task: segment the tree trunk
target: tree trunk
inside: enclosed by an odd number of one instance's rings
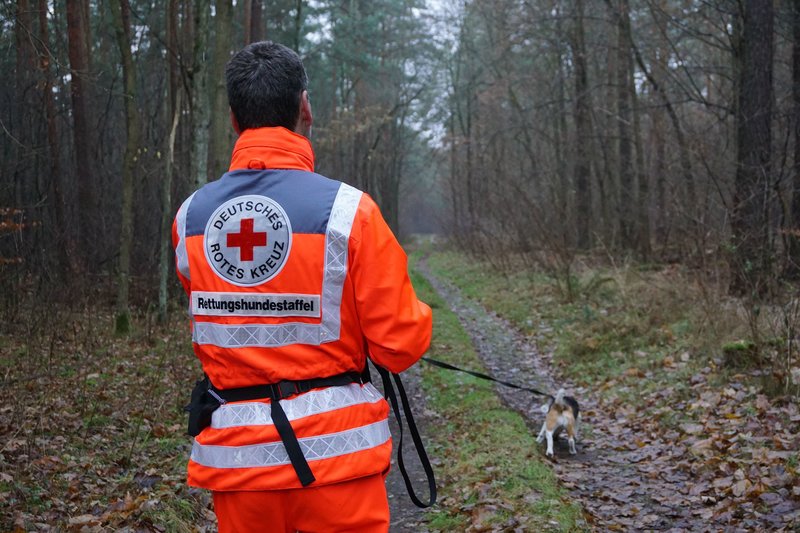
[[[566,152],[569,144],[568,140],[566,82],[566,68],[567,54],[563,47],[559,45],[556,55],[558,67],[556,86],[556,115],[554,137],[555,141],[554,146],[556,165],[557,183],[553,184],[554,192],[554,204],[557,208],[556,214],[562,222],[558,231],[558,236],[564,249],[568,249],[574,245],[574,227],[572,227],[573,220],[570,214],[570,192],[571,186],[567,168],[567,159],[573,155]],[[561,22],[562,18],[560,13],[556,7],[556,33],[562,43],[564,34]]]
[[[59,275],[69,279],[78,266],[72,264],[70,257],[74,257],[74,243],[71,239],[71,234],[67,231],[68,225],[62,183],[63,178],[60,166],[60,147],[57,124],[57,116],[53,91],[53,80],[50,67],[51,61],[48,16],[48,0],[38,0],[39,31],[40,35],[39,66],[43,83],[42,94],[43,106],[45,110],[48,151],[49,192],[52,197],[52,203],[54,210],[53,227],[51,231],[58,250]]]
[[[773,257],[771,248],[769,214],[770,202],[772,92],[773,28],[774,20],[772,0],[745,0],[741,47],[741,60],[738,77],[736,128],[737,163],[733,211],[731,215],[732,239],[735,249],[735,255],[733,291],[738,294],[761,294],[767,289]]]
[[[166,18],[166,46],[168,78],[168,103],[169,115],[172,115],[176,106],[175,100],[181,83],[181,72],[179,67],[182,48],[179,41],[179,30],[178,19],[181,0],[168,0]]]
[[[597,183],[601,210],[603,221],[604,240],[607,246],[614,247],[618,246],[619,236],[619,183],[620,165],[618,153],[616,134],[617,127],[618,101],[616,88],[619,54],[610,43],[606,54],[605,75],[605,85],[601,98],[605,104],[595,116],[597,127],[597,139],[604,167],[602,176],[599,172]],[[619,25],[615,22],[606,26],[610,35],[609,42],[613,39],[613,32],[618,30]],[[614,6],[607,0],[609,9],[612,13],[616,13]]]
[[[122,173],[121,225],[119,247],[118,288],[116,308],[116,333],[123,334],[130,332],[129,290],[130,278],[130,259],[133,240],[133,177],[139,149],[140,121],[136,100],[136,68],[131,51],[130,18],[130,6],[127,0],[110,1],[118,47],[121,53],[125,104],[126,128],[127,138]]]
[[[619,166],[620,196],[618,216],[622,249],[630,249],[634,247],[636,235],[635,230],[635,224],[637,211],[634,194],[635,188],[635,171],[632,132],[632,103],[628,86],[631,75],[631,54],[629,41],[630,24],[627,16],[629,9],[628,0],[618,0],[617,11],[617,64],[616,79],[617,119],[617,154]]]
[[[36,38],[33,32],[32,14],[28,0],[17,0],[15,22],[16,70],[13,80],[15,88],[16,107],[11,127],[14,131],[15,142],[12,144],[19,154],[12,159],[17,162],[14,166],[16,205],[21,206],[35,202],[32,194],[35,188],[31,182],[35,172],[31,163],[35,136],[32,120],[34,115],[30,112],[35,106],[35,94],[36,80],[34,76],[35,68],[35,49],[33,45]]]
[[[172,218],[171,203],[171,186],[174,173],[174,163],[175,141],[181,113],[181,94],[179,91],[175,97],[175,105],[172,110],[171,123],[165,151],[166,157],[165,173],[161,191],[161,205],[162,209],[161,230],[161,244],[159,254],[159,288],[158,319],[159,323],[165,323],[167,319],[168,285],[170,259]]]
[[[294,25],[293,40],[294,50],[299,52],[302,36],[302,29],[303,17],[302,13],[303,4],[303,0],[296,0],[295,13]]]
[[[252,42],[252,6],[253,0],[243,0],[243,17],[244,45],[246,46]]]
[[[585,41],[583,0],[576,0],[575,7],[575,25],[570,43],[574,60],[575,91],[574,106],[576,135],[575,160],[573,171],[573,179],[576,197],[577,225],[577,245],[579,249],[586,250],[591,246],[591,239],[590,226],[592,218],[592,201],[590,183],[590,172],[589,147],[592,142],[590,132],[591,124]]]
[[[631,75],[629,86],[631,93],[631,99],[633,103],[633,125],[634,145],[636,153],[636,175],[638,186],[638,210],[636,224],[637,228],[636,235],[636,247],[641,259],[648,261],[652,253],[651,244],[649,178],[645,168],[645,157],[641,131],[641,114],[635,91],[635,80]]]
[[[792,92],[794,135],[794,172],[792,184],[791,209],[791,224],[787,233],[789,272],[793,277],[800,277],[800,1],[796,0],[791,3],[792,15],[793,38],[792,59]]]
[[[233,8],[231,0],[216,0],[215,27],[216,41],[214,51],[212,80],[213,92],[213,106],[214,110],[211,117],[210,148],[209,146],[210,173],[215,179],[227,170],[231,151],[231,147],[229,142],[231,129],[224,71],[226,63],[230,57],[231,45],[231,32]]]
[[[89,52],[86,37],[88,30],[84,16],[84,8],[82,0],[66,0],[66,13],[68,37],[68,53],[70,64],[70,79],[73,125],[73,143],[75,158],[75,168],[74,175],[77,182],[79,222],[77,228],[81,252],[80,256],[84,262],[90,261],[94,251],[93,236],[91,224],[95,222],[96,206],[94,167],[89,150],[92,145],[91,124],[88,101]]]
[[[191,80],[191,107],[192,129],[191,172],[196,190],[208,182],[208,155],[209,141],[210,105],[208,90],[208,64],[211,58],[208,52],[209,22],[210,0],[195,0],[195,21],[194,28],[195,34]]]
[[[181,88],[179,84],[178,44],[178,6],[179,0],[169,0],[166,25],[168,87],[167,85],[168,97],[167,116],[171,126],[166,141],[165,152],[166,156],[164,178],[161,184],[161,203],[162,213],[160,231],[159,266],[158,270],[159,274],[158,318],[159,323],[167,322],[168,282],[170,273],[172,205],[171,195],[174,172],[175,144],[182,107]]]
[[[645,163],[644,150],[642,144],[640,108],[635,83],[632,51],[635,46],[631,25],[629,0],[623,0],[621,14],[627,47],[627,51],[625,55],[627,64],[627,77],[625,85],[628,91],[628,99],[631,105],[633,121],[631,130],[635,152],[634,173],[636,180],[638,197],[635,204],[637,207],[635,223],[635,246],[637,251],[642,259],[648,260],[651,254],[650,214],[649,209],[650,200],[648,176],[645,170]]]
[[[263,40],[265,34],[263,20],[263,4],[262,0],[244,0],[243,4],[244,20],[243,18],[244,38],[244,45]]]
[[[251,30],[250,31],[251,42],[257,42],[263,40],[266,34],[264,25],[263,14],[263,0],[252,0]]]
[[[655,239],[662,252],[666,250],[668,244],[669,228],[667,208],[667,200],[668,190],[666,178],[666,142],[664,128],[665,117],[663,110],[657,109],[652,112],[652,127],[651,136],[653,156],[653,161],[648,170],[652,172],[655,178],[655,191],[654,195],[655,203],[654,209],[655,213],[654,225],[655,229]]]

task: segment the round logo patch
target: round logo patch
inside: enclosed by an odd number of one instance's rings
[[[217,208],[208,221],[205,231],[205,252],[207,260],[219,276],[233,284],[241,286],[252,286],[264,283],[275,277],[283,267],[290,251],[292,234],[290,222],[285,212],[278,203],[268,197],[257,195],[245,195],[228,200]]]

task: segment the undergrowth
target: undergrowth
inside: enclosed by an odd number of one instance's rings
[[[664,386],[674,387],[679,398],[693,374],[703,373],[723,383],[727,376],[743,377],[760,390],[773,395],[797,394],[800,372],[800,365],[790,351],[796,350],[797,304],[790,300],[782,305],[762,306],[755,321],[745,302],[731,298],[715,287],[706,286],[680,267],[669,265],[659,268],[638,268],[633,264],[615,267],[582,265],[575,273],[573,297],[567,299],[558,280],[520,267],[497,273],[482,262],[455,252],[441,251],[430,255],[429,262],[434,271],[452,281],[467,295],[510,321],[535,340],[542,353],[550,353],[563,374],[579,385],[588,386],[633,400],[642,394]]]

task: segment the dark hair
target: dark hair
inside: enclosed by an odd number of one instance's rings
[[[282,45],[267,40],[250,44],[235,54],[227,64],[225,73],[229,104],[241,130],[272,126],[282,126],[293,130],[298,120],[301,94],[307,87],[308,82],[306,73],[300,58],[294,51]]]

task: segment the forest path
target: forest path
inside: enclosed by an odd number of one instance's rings
[[[506,381],[553,392],[563,386],[581,405],[582,421],[576,456],[569,455],[566,440],[557,441],[553,467],[561,482],[584,508],[587,521],[598,530],[627,531],[638,530],[710,531],[778,529],[787,525],[779,513],[741,515],[741,509],[722,511],[714,506],[715,502],[696,489],[685,459],[693,450],[669,442],[657,433],[642,427],[623,411],[606,412],[595,394],[555,375],[550,356],[537,351],[536,340],[524,337],[506,321],[465,297],[453,286],[433,275],[423,259],[416,266],[457,315],[472,341],[489,374]],[[528,392],[497,385],[497,393],[509,407],[521,413],[534,434],[538,433],[544,418],[539,408],[545,400]]]

